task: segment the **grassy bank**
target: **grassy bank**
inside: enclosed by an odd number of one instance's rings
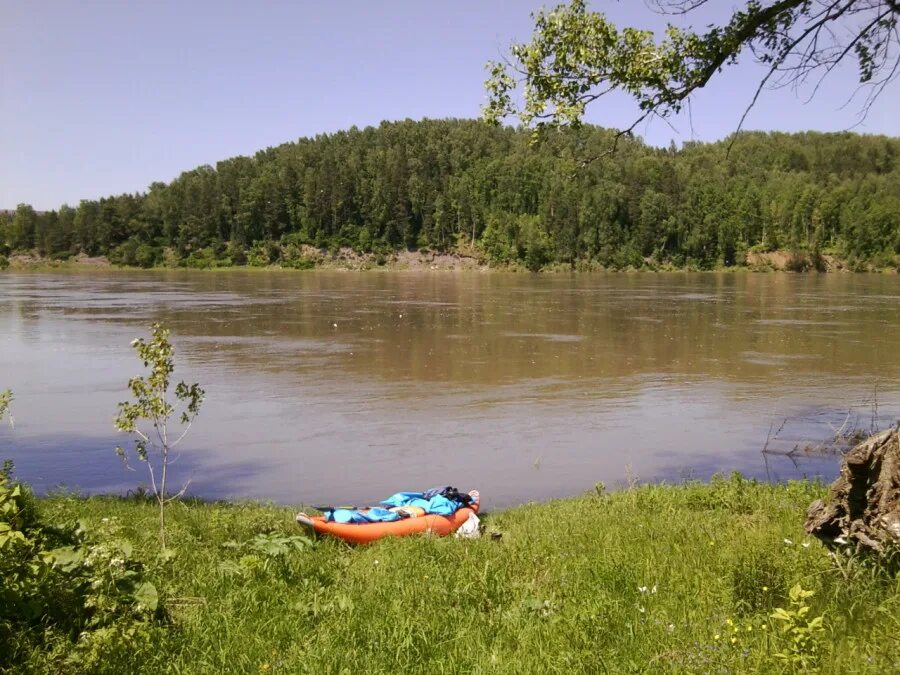
[[[731,477],[708,485],[646,486],[521,507],[486,515],[486,527],[503,533],[500,541],[410,538],[355,549],[326,539],[302,550],[281,546],[270,536],[267,546],[250,545],[260,533],[298,534],[290,508],[250,504],[176,504],[170,509],[168,539],[177,552],[171,561],[159,558],[154,505],[141,500],[55,496],[38,501],[41,515],[51,523],[81,519],[89,531],[112,527],[131,544],[159,592],[167,619],[146,625],[133,640],[101,659],[110,672],[386,672],[769,672],[792,669],[779,654],[802,658],[828,672],[891,672],[900,669],[900,584],[886,575],[859,563],[836,567],[820,543],[805,536],[801,525],[808,502],[824,493],[822,486],[801,482],[775,487]],[[789,633],[771,615],[778,606],[790,611],[789,589],[797,583],[814,594],[799,601],[809,609]],[[45,651],[35,650],[25,661],[34,671],[54,670]],[[804,638],[800,628],[822,615],[822,630]]]

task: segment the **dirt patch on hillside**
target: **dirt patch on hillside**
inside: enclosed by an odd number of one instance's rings
[[[300,251],[303,257],[313,261],[317,267],[359,270],[377,269],[396,270],[486,270],[489,266],[477,256],[460,253],[440,253],[432,251],[400,251],[387,254],[371,253],[360,253],[348,248],[342,248],[334,253],[309,246],[303,246]]]
[[[460,270],[487,269],[487,265],[477,258],[469,255],[431,252],[403,251],[394,255],[394,263],[398,269]]]
[[[846,271],[847,267],[844,261],[834,256],[822,254],[815,255],[803,252],[793,252],[781,250],[767,252],[751,252],[747,254],[746,263],[751,269],[785,271],[818,271],[827,272]]]
[[[110,267],[111,264],[106,256],[91,256],[81,253],[66,260],[55,260],[32,253],[17,253],[9,257],[10,269],[23,269],[34,268],[38,269],[47,268],[85,267],[98,268]]]

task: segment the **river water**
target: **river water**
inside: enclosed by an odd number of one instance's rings
[[[777,454],[825,437],[847,420],[858,426],[885,425],[900,414],[900,277],[881,275],[697,274],[615,274],[541,276],[469,272],[88,272],[55,274],[0,273],[0,389],[13,388],[15,428],[0,427],[0,458],[13,457],[19,477],[43,492],[61,486],[86,492],[124,492],[148,481],[143,465],[129,472],[112,451],[123,439],[112,427],[117,403],[127,397],[126,380],[142,370],[128,343],[156,320],[171,327],[177,352],[176,378],[201,382],[208,397],[174,467],[177,482],[192,480],[188,493],[206,498],[245,497],[289,503],[357,503],[438,484],[480,488],[491,507],[580,493],[601,480],[611,487],[629,481],[700,479],[731,470],[772,480],[836,474],[837,459],[762,453],[764,445]]]

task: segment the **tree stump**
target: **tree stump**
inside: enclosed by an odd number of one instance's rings
[[[840,477],[833,483],[827,500],[815,500],[807,512],[806,531],[822,540],[828,546],[855,545],[858,552],[866,551],[878,554],[885,554],[900,547],[900,425],[892,429],[873,435],[852,449],[843,460]]]

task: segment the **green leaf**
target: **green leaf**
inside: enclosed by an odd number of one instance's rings
[[[85,556],[84,548],[72,546],[67,546],[54,549],[46,553],[47,560],[55,566],[66,569],[69,569],[84,562]]]
[[[134,593],[134,601],[146,608],[151,612],[155,612],[158,606],[158,593],[156,587],[150,582],[143,582]]]
[[[177,549],[167,547],[160,552],[158,557],[161,562],[166,563],[170,562],[176,558],[177,554]]]
[[[225,576],[232,576],[244,574],[245,569],[243,566],[232,560],[226,560],[219,564],[219,569]]]

